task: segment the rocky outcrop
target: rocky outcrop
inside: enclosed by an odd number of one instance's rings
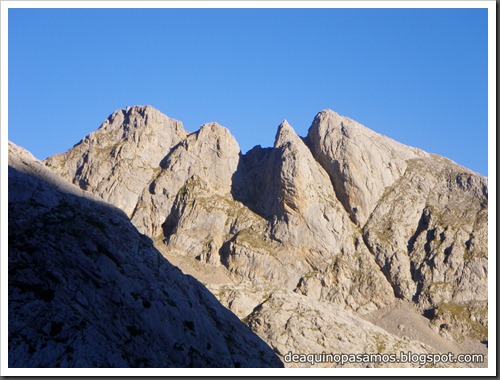
[[[9,367],[281,367],[282,363],[271,349],[233,314],[226,309],[196,280],[183,274],[156,251],[150,239],[139,233],[122,211],[91,196],[83,197],[80,189],[58,178],[40,162],[19,147],[9,143],[9,250],[8,254],[9,310]]]
[[[385,269],[389,279],[394,284],[398,295],[409,300],[413,299],[424,307],[450,301],[464,302],[487,299],[487,179],[438,157],[431,158],[410,160],[404,175],[391,187],[387,189],[364,228],[364,236],[368,245],[374,253],[381,267]]]
[[[216,123],[202,125],[199,131],[191,134],[169,152],[164,158],[162,167],[158,169],[157,174],[142,191],[132,216],[132,222],[143,232],[151,236],[156,236],[163,233],[164,224],[170,212],[176,197],[188,180],[195,176],[206,183],[212,193],[223,196],[231,193],[232,177],[237,168],[240,150],[236,141],[227,129]]]
[[[405,146],[375,133],[355,122],[332,111],[322,111],[316,116],[308,134],[307,141],[315,157],[330,175],[335,192],[354,222],[362,226],[364,242],[374,256],[377,263],[391,284],[397,297],[415,302],[421,310],[431,310],[449,302],[465,304],[474,300],[485,302],[487,298],[487,211],[488,200],[487,179],[444,158]]]
[[[429,315],[434,315],[436,310],[460,310],[474,303],[472,310],[464,319],[464,313],[460,313],[460,318],[452,318],[453,323],[445,323],[448,327],[452,324],[461,325],[460,330],[474,330],[473,335],[486,338],[484,331],[487,321],[484,317],[488,299],[487,210],[487,179],[439,157],[411,160],[405,173],[391,188],[387,189],[364,228],[364,238],[399,297],[412,300]],[[482,320],[482,328],[476,324],[478,320]]]
[[[428,154],[417,149],[405,146],[391,139],[376,133],[350,119],[330,110],[326,110],[319,113],[315,118],[308,132],[307,141],[314,155],[330,176],[337,196],[354,222],[362,226],[366,222],[386,188],[394,183],[406,170],[406,161],[413,158],[429,156]]]
[[[141,107],[137,106],[116,111],[94,132],[90,134],[67,152],[48,158],[45,163],[57,174],[87,191],[98,196],[122,209],[127,215],[131,216],[140,194],[161,166],[161,162],[170,149],[186,137],[187,133],[180,122],[169,118],[150,106]]]
[[[153,143],[149,151],[158,150],[157,162],[132,168],[124,157],[111,154],[117,141],[140,157],[139,134],[127,134],[130,124],[127,118],[106,124],[113,125],[110,135],[96,133],[95,145],[102,140],[102,149],[92,162],[85,158],[92,149],[84,149],[82,143],[66,153],[47,160],[46,164],[59,174],[126,211],[137,228],[152,238],[164,254],[196,259],[200,265],[222,271],[234,282],[226,286],[207,284],[223,303],[245,320],[255,308],[276,292],[293,293],[297,300],[322,308],[324,304],[363,316],[392,304],[398,297],[429,318],[452,340],[463,333],[485,341],[487,298],[487,220],[488,188],[487,179],[443,158],[398,143],[330,110],[324,110],[316,116],[305,138],[300,138],[285,120],[278,128],[274,146],[269,148],[256,147],[242,156],[237,143],[228,130],[215,123],[206,124],[197,132],[188,135],[173,121],[162,131],[171,137],[159,149]],[[153,127],[145,115],[160,113],[150,107],[134,107],[114,113],[136,115],[135,124]],[[140,180],[128,183],[129,170],[138,171]],[[273,341],[273,331],[258,331]],[[112,157],[112,161],[97,168],[99,161]],[[279,307],[280,302],[269,302],[266,307]]]
[[[276,292],[257,307],[253,311],[246,319],[247,324],[272,346],[288,367],[424,367],[426,363],[409,363],[395,362],[400,359],[399,353],[429,354],[438,353],[433,348],[415,340],[400,338],[354,315],[347,312],[338,306],[327,302],[316,301],[304,296],[282,292]],[[365,355],[365,362],[361,359],[343,363],[334,359],[342,354]],[[291,361],[291,354],[299,354],[303,357],[296,362]],[[366,360],[367,355],[373,355],[372,360]],[[395,355],[391,364],[389,355]],[[387,358],[384,363],[383,357]]]
[[[260,162],[250,155],[250,162],[243,170],[242,176],[247,178],[248,183],[241,187],[255,192],[240,192],[237,197],[248,203],[256,212],[270,219],[270,236],[288,249],[284,252],[277,252],[280,261],[284,262],[292,256],[293,262],[308,264],[301,267],[297,264],[287,265],[289,274],[296,268],[298,280],[294,283],[297,291],[317,299],[326,299],[362,313],[375,309],[393,300],[393,292],[386,280],[382,276],[372,256],[361,241],[358,227],[353,224],[337,199],[327,173],[316,161],[306,145],[286,121],[279,126],[273,149],[263,155]],[[257,180],[258,187],[252,187],[250,182]]]

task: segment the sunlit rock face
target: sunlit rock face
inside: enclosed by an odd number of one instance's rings
[[[286,120],[278,126],[274,146],[269,148],[256,147],[243,155],[230,131],[216,123],[205,124],[196,133],[186,133],[180,123],[147,106],[115,111],[99,129],[67,152],[47,159],[44,164],[59,176],[80,187],[85,195],[92,194],[123,210],[138,230],[151,238],[163,255],[176,259],[183,270],[199,277],[219,299],[282,355],[287,345],[275,346],[277,324],[272,322],[274,308],[276,318],[285,318],[281,309],[283,294],[298,296],[286,315],[295,316],[295,304],[307,304],[311,310],[333,307],[354,316],[367,316],[402,300],[411,313],[423,314],[432,319],[437,331],[455,341],[465,337],[479,341],[487,339],[487,226],[488,184],[486,178],[446,159],[396,142],[330,110],[323,110],[315,116],[306,137],[299,137]],[[267,328],[247,318],[264,304]],[[342,344],[324,336],[321,341],[324,348],[343,348]],[[287,338],[298,331],[279,331]],[[309,323],[313,313],[306,313]],[[352,329],[362,328],[353,322]]]

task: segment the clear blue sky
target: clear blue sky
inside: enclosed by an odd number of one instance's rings
[[[221,9],[9,9],[9,139],[29,150],[40,159],[67,150],[102,123],[115,110],[131,105],[152,105],[170,117],[181,120],[188,131],[195,131],[205,122],[215,121],[230,129],[244,153],[255,145],[271,146],[279,123],[286,118],[299,134],[304,137],[316,113],[327,108],[356,120],[373,130],[403,143],[445,156],[487,176],[487,9]]]

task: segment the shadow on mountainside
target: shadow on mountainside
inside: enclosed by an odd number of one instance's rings
[[[274,185],[278,180],[279,172],[276,166],[277,152],[275,148],[262,148],[259,144],[245,154],[241,154],[237,168],[233,175],[231,193],[232,197],[247,207],[253,212],[265,219],[269,220],[273,218],[276,200],[270,196]]]
[[[172,265],[153,247],[151,240],[137,231],[123,212],[108,204],[61,190],[65,185],[58,186],[44,178],[45,172],[36,166],[23,163],[17,168],[9,166],[8,240],[8,289],[9,367],[283,367],[282,362],[270,347],[218,301],[201,283]]]

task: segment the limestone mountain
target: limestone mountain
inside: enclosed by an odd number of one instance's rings
[[[180,124],[148,106],[117,111],[97,130],[67,152],[47,159],[44,163],[56,174],[124,210],[138,230],[152,238],[157,249],[187,272],[195,274],[223,303],[244,320],[282,356],[286,348],[279,334],[292,337],[297,331],[283,330],[272,318],[292,317],[296,311],[291,305],[283,315],[283,295],[287,294],[292,304],[308,305],[306,310],[340,310],[354,317],[365,317],[403,301],[409,313],[427,315],[433,333],[443,335],[457,346],[463,340],[487,341],[487,224],[488,188],[487,179],[444,158],[398,143],[330,110],[321,111],[314,119],[306,137],[299,137],[285,120],[278,128],[274,146],[269,148],[256,147],[242,155],[236,141],[227,129],[215,123],[204,124],[198,132],[186,133]],[[345,349],[341,342],[326,334],[320,340],[324,350]],[[266,328],[258,327],[257,310],[265,310]],[[306,312],[303,323],[313,329],[313,312]],[[307,344],[300,349],[316,350],[319,346]]]

